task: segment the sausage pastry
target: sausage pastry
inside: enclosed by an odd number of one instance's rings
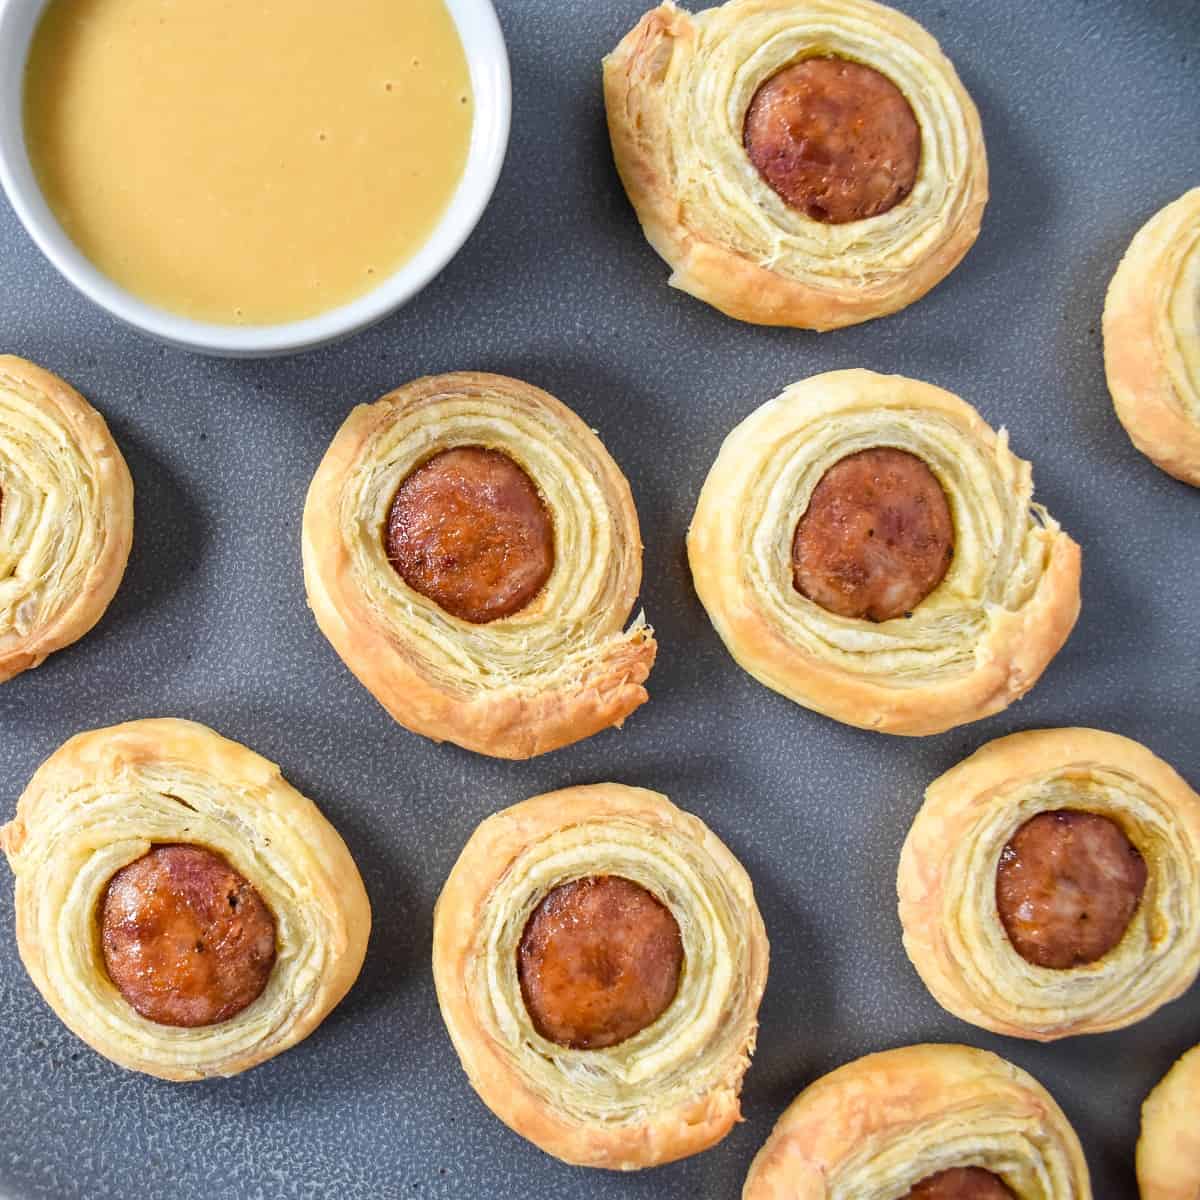
[[[1146,1017],[1188,989],[1200,969],[1200,799],[1176,772],[1142,745],[1112,733],[1068,727],[1024,732],[992,741],[931,784],[903,848],[898,875],[899,910],[907,953],[936,1000],[954,1015],[995,1032],[1043,1041],[1122,1028]]]
[[[670,283],[742,321],[828,330],[895,312],[918,299],[956,267],[978,234],[988,192],[987,161],[976,108],[934,38],[909,17],[872,0],[737,0],[691,15],[668,0],[646,14],[604,61],[604,93],[616,166],[648,240],[672,268]]]
[[[1142,1107],[1141,1135],[1137,1146],[1136,1169],[1141,1200],[1195,1200],[1200,1191],[1200,1045],[1182,1056],[1148,1096]]]
[[[20,955],[36,987],[65,1024],[94,1049],[122,1067],[178,1081],[232,1075],[263,1062],[308,1036],[348,991],[363,962],[370,926],[370,906],[355,864],[340,837],[312,804],[284,781],[277,767],[248,749],[192,722],[157,718],[89,732],[70,739],[39,768],[18,803],[15,819],[0,831],[0,843],[16,876],[16,930]]]
[[[121,582],[131,547],[133,526],[133,484],[125,462],[102,417],[67,383],[29,362],[12,356],[0,356],[0,683],[42,663],[47,656],[81,638],[99,621]]]
[[[992,1053],[959,1045],[913,1045],[867,1056],[833,1071],[808,1087],[784,1113],[751,1166],[742,1200],[1019,1200],[1090,1200],[1092,1194],[1085,1158],[1074,1130],[1050,1094],[1025,1071]]]
[[[1163,470],[1192,486],[1200,486],[1200,190],[1198,186],[1161,210],[1135,235],[1110,284],[1104,309],[1103,328],[1107,379],[1117,414],[1135,446]]]
[[[594,433],[559,401],[527,383],[491,374],[459,373],[420,379],[350,413],[312,481],[304,514],[303,558],[309,601],[319,626],[350,669],[399,723],[418,733],[497,757],[526,758],[573,742],[622,721],[648,698],[644,686],[657,646],[641,615],[625,628],[640,586],[642,545],[629,485]]]
[[[931,734],[999,711],[1030,689],[1067,638],[1079,612],[1080,550],[1043,508],[1032,501],[1032,468],[1010,452],[1005,432],[995,433],[968,404],[946,391],[911,379],[849,369],[820,375],[793,385],[749,416],[727,437],[702,489],[688,535],[688,554],[697,591],[717,631],[738,663],[758,680],[803,706],[850,724],[895,734]]]
[[[441,1013],[468,1077],[484,1102],[512,1129],[559,1159],[577,1165],[627,1170],[669,1162],[705,1149],[723,1138],[739,1118],[741,1082],[755,1044],[757,1013],[767,974],[768,944],[748,876],[729,850],[699,821],[657,793],[616,783],[570,788],[533,798],[485,820],[471,837],[448,879],[435,909],[433,967]]]

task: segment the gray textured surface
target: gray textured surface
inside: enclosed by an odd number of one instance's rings
[[[303,358],[254,364],[206,360],[159,348],[103,317],[61,282],[0,204],[0,344],[67,376],[108,416],[138,485],[136,542],[127,578],[107,618],[88,639],[0,690],[0,819],[6,819],[34,767],[72,732],[137,716],[170,714],[198,719],[276,759],[343,832],[365,876],[377,923],[360,983],[315,1036],[282,1057],[235,1080],[174,1086],[120,1072],[61,1028],[25,978],[12,941],[12,886],[0,885],[0,1195],[16,1198],[195,1197],[734,1197],[753,1154],[792,1095],[820,1074],[866,1051],[924,1039],[968,1041],[1007,1054],[1050,1086],[1080,1130],[1101,1200],[1132,1200],[1138,1104],[1176,1055],[1200,1038],[1200,990],[1127,1032],[1046,1047],[986,1035],[942,1014],[904,958],[893,897],[897,852],[926,783],[986,739],[1028,726],[1087,723],[1140,738],[1200,784],[1197,528],[1200,494],[1157,472],[1129,446],[1106,398],[1098,326],[1105,284],[1130,236],[1155,209],[1200,181],[1200,5],[1186,1],[903,0],[941,39],[983,112],[994,190],[979,244],[949,281],[902,315],[824,336],[741,326],[666,287],[666,271],[641,238],[610,164],[598,88],[598,60],[646,6],[639,0],[569,6],[544,0],[501,2],[515,81],[514,135],[504,177],[481,227],[446,273],[408,308],[358,339]],[[891,739],[851,730],[796,708],[743,676],[721,648],[689,587],[682,538],[700,483],[727,429],[794,378],[854,364],[925,378],[963,394],[1035,462],[1039,496],[1085,547],[1084,614],[1069,644],[1028,699],[1000,717],[929,740]],[[310,474],[347,409],[419,374],[462,367],[502,370],[549,388],[597,428],[632,482],[646,537],[644,604],[661,642],[649,703],[617,732],[526,764],[503,764],[425,742],[394,725],[342,667],[306,612],[299,563],[298,519]],[[493,810],[550,787],[609,778],[659,788],[710,822],[748,866],[766,919],[773,957],[756,1060],[745,1083],[745,1122],[717,1149],[677,1165],[627,1178],[564,1168],[506,1131],[470,1092],[438,1017],[428,966],[432,902],[474,825]]]

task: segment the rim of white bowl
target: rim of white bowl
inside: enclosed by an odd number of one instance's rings
[[[77,290],[118,319],[159,340],[194,351],[229,357],[267,357],[314,349],[369,327],[411,300],[450,262],[478,223],[495,189],[507,150],[511,120],[511,79],[506,44],[491,0],[446,0],[466,55],[474,99],[474,120],[466,164],[453,196],[430,237],[411,259],[362,297],[313,317],[275,325],[247,326],[203,322],[180,316],[142,301],[105,276],[81,252],[59,224],[37,185],[25,144],[23,109],[24,70],[34,29],[49,0],[0,0],[0,184],[23,226],[44,255]]]

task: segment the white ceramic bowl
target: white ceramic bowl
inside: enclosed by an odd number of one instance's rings
[[[511,87],[507,51],[491,0],[445,0],[466,51],[475,103],[475,119],[464,173],[444,215],[427,242],[402,268],[357,300],[314,317],[282,324],[252,327],[201,322],[185,318],[143,302],[110,280],[86,259],[62,229],[38,188],[26,149],[22,116],[24,69],[33,33],[47,0],[0,0],[0,183],[30,236],[64,277],[91,300],[125,322],[167,343],[205,353],[234,357],[257,357],[292,353],[328,343],[373,324],[412,298],[448,263],[477,224],[495,188],[507,146],[511,114]]]

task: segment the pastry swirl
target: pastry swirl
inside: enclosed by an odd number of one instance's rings
[[[658,793],[614,783],[570,788],[533,798],[489,818],[474,832],[448,879],[435,910],[433,970],[443,1018],[471,1083],[491,1110],[517,1132],[564,1162],[628,1170],[666,1162],[701,1151],[722,1138],[739,1118],[739,1088],[756,1040],[757,1012],[767,973],[768,945],[748,876],[727,848],[695,817],[683,812]],[[677,993],[660,1017],[628,1039],[602,1049],[573,1050],[539,1034],[524,1002],[517,967],[518,946],[531,915],[550,891],[572,880],[613,875],[643,887],[670,911],[679,928],[684,958]]]
[[[640,587],[642,550],[637,517],[627,481],[593,432],[558,400],[526,383],[487,373],[457,373],[418,380],[350,413],[312,481],[305,510],[303,548],[306,586],[316,621],[346,664],[396,720],[415,732],[497,757],[524,758],[566,745],[621,721],[648,698],[644,687],[657,647],[641,615],[624,629]],[[555,564],[539,594],[517,613],[480,625],[458,618],[410,586],[389,561],[383,539],[390,505],[402,481],[438,452],[463,446],[499,450],[529,474],[553,522]]]
[[[1163,470],[1192,486],[1200,486],[1200,190],[1198,186],[1161,210],[1135,235],[1108,288],[1103,321],[1106,373],[1116,412],[1135,446]]]
[[[33,364],[12,356],[0,356],[0,683],[42,663],[48,655],[81,638],[99,621],[119,586],[131,548],[133,521],[133,487],[127,466],[102,417],[67,383]]]
[[[347,992],[361,968],[370,928],[370,907],[358,871],[342,840],[313,804],[284,781],[277,767],[252,751],[192,722],[155,718],[80,734],[66,742],[39,768],[20,799],[15,819],[0,831],[0,843],[16,876],[16,928],[19,952],[34,984],[62,1021],[96,1051],[123,1067],[178,1082],[234,1074],[267,1060],[309,1035]],[[147,1019],[130,1005],[107,973],[96,920],[112,877],[159,845],[199,846],[217,854],[250,882],[274,916],[276,955],[271,975],[258,998],[230,1019],[196,1028],[180,1028]]]
[[[672,269],[671,284],[743,321],[826,330],[849,325],[896,311],[921,297],[955,267],[976,239],[988,193],[987,163],[979,118],[973,103],[932,36],[902,13],[870,0],[734,0],[691,16],[668,1],[647,13],[604,61],[604,90],[615,163],[647,238]],[[757,171],[744,149],[745,117],[758,88],[784,68],[813,57],[834,57],[871,68],[893,82],[910,105],[922,138],[919,167],[911,194],[887,212],[839,225],[824,224],[785,202]]]
[[[898,872],[899,908],[907,953],[935,999],[955,1016],[992,1031],[1041,1041],[1122,1028],[1144,1018],[1188,988],[1200,969],[1200,799],[1174,770],[1140,744],[1115,734],[1089,729],[1071,728],[1027,731],[993,741],[931,783],[904,846]],[[1144,894],[1115,946],[1096,961],[1062,970],[1034,964],[1017,952],[999,917],[996,880],[1001,856],[1016,830],[1040,813],[1092,813],[1113,821],[1144,860],[1148,873]]]
[[[1057,1200],[1089,1200],[1092,1194],[1086,1163],[1076,1134],[1052,1096],[1025,1071],[992,1053],[959,1045],[913,1045],[866,1056],[835,1070],[808,1087],[785,1112],[752,1164],[743,1192],[743,1200],[891,1200],[908,1196],[914,1186],[944,1171],[966,1168],[988,1171],[1005,1184],[1013,1196]]]
[[[1200,1045],[1183,1055],[1151,1092],[1142,1106],[1141,1134],[1137,1146],[1136,1168],[1141,1200],[1194,1200],[1200,1193],[1200,1123],[1196,1120],[1200,1107]]]
[[[928,383],[855,369],[816,376],[793,385],[749,416],[727,437],[702,489],[687,540],[695,587],[717,631],[738,663],[759,681],[802,705],[849,724],[891,733],[930,734],[1000,711],[1032,686],[1066,639],[1079,612],[1080,549],[1033,499],[1031,466],[1010,453],[1005,432],[996,433],[961,399]],[[920,458],[937,479],[949,505],[955,536],[953,559],[940,584],[907,616],[875,623],[830,612],[796,590],[792,567],[793,533],[824,473],[848,456],[876,447],[891,447]]]

